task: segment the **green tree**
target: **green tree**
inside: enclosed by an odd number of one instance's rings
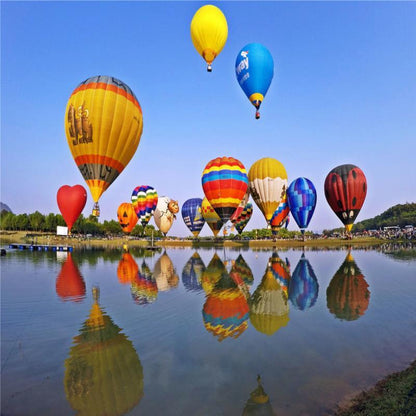
[[[58,220],[56,214],[50,213],[45,217],[45,231],[52,232],[56,232],[56,228],[58,224]]]
[[[30,222],[29,220],[29,216],[26,214],[20,214],[15,216],[15,224],[17,229],[20,230],[27,230],[29,227]]]
[[[39,211],[35,211],[34,213],[28,215],[30,227],[33,231],[39,231],[43,228],[44,220],[44,215],[42,215]]]

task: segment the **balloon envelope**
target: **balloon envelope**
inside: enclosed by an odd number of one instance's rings
[[[179,207],[177,202],[168,197],[163,196],[163,197],[158,198],[158,202],[154,214],[154,220],[156,224],[159,229],[165,236],[170,229],[173,224],[174,220],[176,219],[176,215],[179,211]]]
[[[66,109],[65,128],[67,141],[76,164],[90,189],[93,200],[97,204],[101,195],[113,182],[124,169],[132,158],[139,144],[143,127],[142,110],[138,101],[132,90],[123,82],[113,77],[107,76],[94,76],[82,82],[72,93],[68,101]]]
[[[270,86],[274,73],[274,64],[273,59],[268,49],[259,43],[250,43],[241,49],[236,58],[235,69],[237,80],[240,86],[250,101],[256,108],[258,110]],[[259,118],[259,112],[256,113],[256,118]]]
[[[152,187],[147,185],[143,185],[135,188],[132,193],[131,200],[134,209],[139,220],[141,225],[144,227],[147,225],[156,208],[158,200],[158,196],[157,191]]]
[[[134,228],[137,223],[138,219],[133,207],[131,203],[124,202],[120,205],[117,211],[117,216],[119,223],[122,228],[123,232],[127,234],[131,232]]]
[[[208,225],[212,231],[215,237],[216,237],[218,233],[223,225],[223,223],[221,219],[213,208],[209,202],[205,196],[202,202],[202,215]]]
[[[211,65],[214,60],[222,50],[226,42],[228,35],[228,27],[226,19],[223,13],[218,7],[211,5],[205,5],[198,10],[193,17],[190,28],[192,41],[195,48],[208,64],[207,70],[211,72]]]
[[[253,212],[253,208],[252,203],[248,202],[245,207],[241,210],[237,216],[233,214],[233,215],[230,219],[232,223],[235,227],[238,233],[241,234],[249,221],[251,217]],[[236,209],[235,214],[237,211]]]
[[[202,228],[205,223],[205,220],[202,215],[202,198],[193,198],[187,200],[182,206],[181,213],[184,221],[186,225],[195,237],[198,236]]]
[[[303,234],[305,227],[306,229],[313,215],[315,208],[317,199],[315,187],[309,179],[301,177],[294,180],[289,186],[287,190],[287,198],[291,213]]]
[[[286,192],[284,196],[285,197],[283,197],[274,213],[273,214],[271,219],[270,222],[271,229],[273,234],[275,235],[281,227],[285,225],[287,229],[287,226],[289,218],[290,209],[288,204],[287,201],[287,197]]]
[[[356,166],[351,164],[344,164],[332,169],[326,177],[324,186],[326,199],[331,208],[345,226],[348,231],[350,231],[357,216],[364,202],[367,191],[367,185],[366,178],[362,170]]]
[[[206,197],[223,222],[226,223],[230,218],[244,197],[248,187],[248,180],[246,170],[243,164],[238,160],[231,157],[219,157],[208,162],[202,174],[202,186]]]
[[[58,189],[57,196],[57,201],[59,209],[67,225],[69,231],[71,231],[73,225],[76,221],[84,208],[87,200],[87,195],[86,191],[84,187],[80,185],[70,186],[64,185]]]
[[[272,217],[280,202],[285,196],[287,185],[287,175],[286,170],[281,162],[273,158],[266,157],[258,160],[251,166],[248,174],[250,193],[259,208],[263,214],[268,224],[270,223]]]

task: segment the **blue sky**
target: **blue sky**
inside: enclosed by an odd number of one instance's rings
[[[154,186],[160,195],[178,199],[180,206],[189,198],[202,197],[201,174],[207,162],[218,156],[231,156],[240,160],[248,170],[255,161],[265,156],[279,159],[286,168],[290,182],[300,176],[308,177],[316,186],[318,203],[308,229],[318,231],[343,225],[326,203],[323,187],[325,177],[332,168],[344,163],[356,164],[365,172],[368,184],[367,198],[356,221],[374,217],[396,203],[416,202],[416,2],[42,2],[3,2],[1,6],[1,200],[17,214],[26,212],[59,213],[55,196],[60,186],[82,184],[89,193],[83,215],[89,216],[93,203],[89,191],[73,160],[65,138],[64,119],[66,103],[73,89],[82,81],[94,75],[110,75],[120,79],[133,89],[143,109],[144,130],[136,154],[122,173],[100,199],[101,221],[115,218],[120,202],[129,202],[133,188],[144,183]],[[234,67],[237,52],[250,42],[260,42],[270,50],[275,64],[275,75],[261,109],[261,120],[254,120],[254,109],[237,83]],[[204,4],[213,4],[221,8],[227,19],[229,31],[227,43],[214,64],[212,73],[207,73],[205,64],[194,48],[190,36],[190,23],[196,10]],[[266,222],[256,205],[254,214],[246,229],[264,227]],[[179,215],[168,235],[190,235]],[[200,235],[213,235],[205,225]],[[292,220],[289,229],[299,229]]]

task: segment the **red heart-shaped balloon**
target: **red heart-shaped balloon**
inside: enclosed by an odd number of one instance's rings
[[[82,211],[85,206],[87,199],[87,193],[85,189],[82,185],[78,185],[72,186],[65,185],[60,187],[57,193],[57,201],[59,209],[67,225],[69,232],[73,225],[78,218]]]

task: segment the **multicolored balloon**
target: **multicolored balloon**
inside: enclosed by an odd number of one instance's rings
[[[287,198],[291,213],[297,224],[301,230],[302,234],[304,234],[306,228],[307,228],[312,217],[315,209],[317,199],[316,190],[313,184],[308,178],[301,177],[294,180],[289,186],[287,190]]]
[[[273,236],[274,234],[275,236],[284,225],[287,229],[287,225],[289,220],[290,209],[287,201],[287,195],[286,192],[284,196],[278,206],[271,219],[270,224]]]
[[[57,203],[62,216],[66,223],[68,228],[69,233],[70,233],[74,223],[75,223],[85,206],[87,199],[87,195],[86,191],[84,187],[80,185],[71,186],[63,185],[58,189],[57,196]]]
[[[249,201],[244,208],[240,212],[238,216],[235,215],[236,211],[230,219],[230,220],[235,227],[238,233],[241,234],[249,221],[252,215],[253,211],[253,206]]]
[[[139,144],[143,128],[142,108],[132,90],[123,82],[113,77],[107,76],[94,76],[82,82],[72,93],[68,101],[66,109],[65,128],[67,141],[76,164],[90,189],[94,203],[94,213],[99,215],[98,201],[105,190],[109,187],[125,168],[133,156]]]
[[[133,207],[131,203],[126,202],[119,205],[117,212],[117,217],[120,225],[124,233],[129,234],[134,228],[137,223],[138,219]]]
[[[258,160],[251,166],[248,174],[250,194],[266,219],[268,225],[269,225],[272,217],[286,193],[287,183],[287,175],[286,170],[281,162],[273,158],[266,157]]]
[[[217,236],[223,225],[224,224],[221,219],[213,208],[209,202],[206,197],[204,197],[201,208],[202,210],[202,215],[215,237]]]
[[[356,166],[351,164],[344,164],[332,169],[326,177],[324,186],[326,199],[331,208],[344,225],[347,231],[350,232],[354,222],[359,212],[363,205],[367,191],[367,183],[366,178],[362,170]]]
[[[236,60],[235,69],[237,80],[246,95],[250,101],[256,108],[256,119],[260,118],[259,108],[270,86],[274,73],[274,64],[272,56],[267,48],[258,43],[252,43],[243,47],[238,54]]]
[[[289,287],[289,298],[292,304],[299,310],[304,310],[313,306],[317,300],[319,288],[318,281],[311,265],[303,253],[291,277]]]
[[[142,227],[145,227],[148,223],[154,212],[156,208],[158,200],[158,196],[157,191],[153,187],[146,185],[136,186],[132,193],[131,200],[134,209]]]
[[[223,13],[218,7],[211,5],[205,5],[198,10],[193,17],[190,28],[192,41],[194,46],[198,52],[204,59],[207,63],[207,71],[212,72],[212,63],[222,50],[226,42],[228,35],[228,27],[226,19]]]
[[[240,161],[232,157],[219,157],[208,162],[202,174],[202,186],[206,197],[221,219],[224,224],[228,221],[244,197],[248,188],[248,181],[246,169]]]
[[[202,215],[202,198],[193,198],[187,200],[182,206],[181,213],[184,221],[186,225],[195,237],[198,236],[202,228],[205,223],[205,220]]]
[[[178,201],[172,200],[171,198],[163,196],[163,197],[158,198],[158,202],[154,214],[154,220],[156,224],[159,229],[165,236],[170,229],[173,223],[176,218],[176,214],[179,212],[179,208]]]

